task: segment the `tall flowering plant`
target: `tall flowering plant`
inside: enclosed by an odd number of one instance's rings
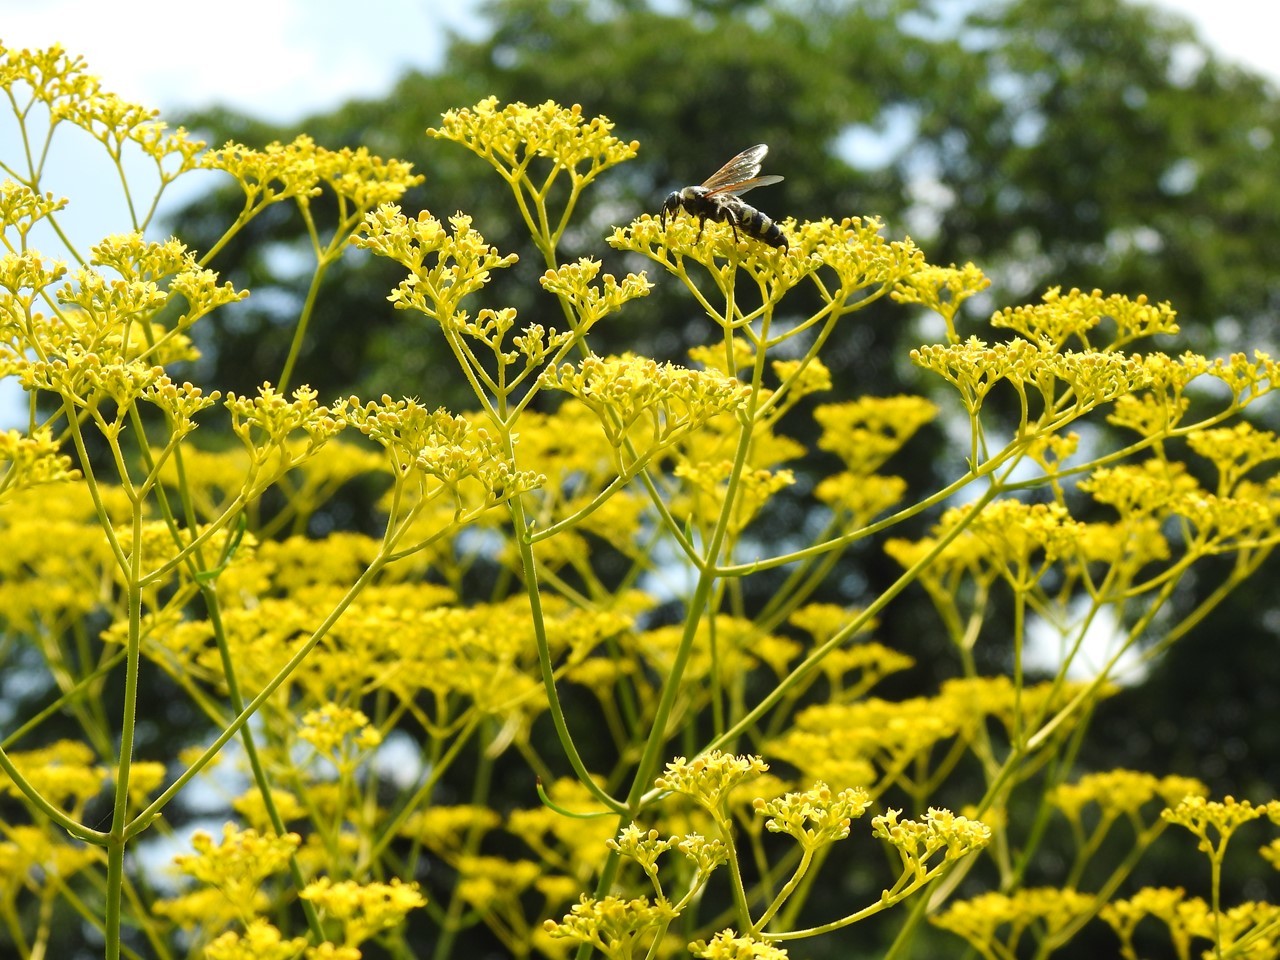
[[[1277,907],[1222,902],[1225,845],[1249,821],[1280,818],[1278,803],[1207,799],[1205,786],[1174,771],[1077,771],[1078,750],[1121,665],[1174,644],[1263,561],[1277,541],[1276,438],[1240,417],[1277,383],[1270,356],[1171,356],[1146,347],[1178,332],[1170,304],[1055,287],[1039,303],[998,310],[985,336],[963,334],[962,308],[988,285],[977,266],[933,266],[910,240],[889,241],[878,219],[780,220],[785,245],[765,245],[725,224],[643,215],[602,239],[623,263],[655,271],[610,275],[599,258],[564,261],[558,248],[587,190],[640,149],[576,106],[482,103],[447,113],[428,135],[476,154],[477,177],[491,167],[533,240],[555,324],[527,323],[489,294],[495,272],[521,269],[465,214],[406,213],[401,200],[422,179],[407,163],[312,142],[210,148],[109,93],[67,52],[0,49],[0,80],[19,132],[0,157],[0,372],[25,392],[25,425],[0,434],[0,607],[7,667],[43,678],[44,706],[0,728],[0,929],[15,956],[49,956],[75,914],[109,956],[244,958],[450,957],[481,941],[512,956],[779,958],[810,940],[840,952],[851,927],[877,915],[897,924],[888,957],[954,934],[985,957],[1048,956],[1094,919],[1112,926],[1129,957],[1139,923],[1163,924],[1180,955],[1264,953],[1280,943]],[[443,341],[475,398],[471,411],[435,409],[413,397],[327,398],[294,383],[325,273],[353,245],[404,269],[388,300]],[[315,268],[288,353],[253,396],[178,379],[198,353],[192,327],[246,297],[214,271],[218,251],[267,208],[292,204],[310,239]],[[947,386],[955,474],[935,489],[915,489],[887,469],[940,407],[922,396],[847,396],[821,359],[834,331],[880,300],[939,315],[945,335],[909,355],[921,374]],[[77,129],[119,167],[129,216],[121,231],[80,252],[62,225],[67,201],[43,189],[45,158]],[[592,330],[662,282],[676,285],[707,318],[707,339],[681,364],[593,351]],[[913,592],[931,600],[959,674],[928,696],[895,701],[872,692],[913,660],[874,639],[879,617]],[[244,205],[207,252],[152,237],[155,202],[176,178],[215,170],[241,186]],[[807,417],[836,468],[812,487],[814,526],[783,546],[757,536],[807,448],[783,430]],[[1208,861],[1209,900],[1173,888],[1125,890],[1134,866],[1173,824],[1193,833]],[[901,572],[886,590],[832,605],[814,597],[854,543],[881,550]],[[363,476],[382,484],[376,537],[313,523],[346,483]],[[226,793],[222,836],[174,834],[196,779]],[[1194,565],[1209,557],[1232,561],[1222,585],[1180,620],[1167,601]],[[201,719],[207,738],[179,749],[139,735],[173,702]],[[1069,834],[1074,856],[1059,887],[1029,885],[1050,822]],[[1028,636],[1055,630],[1063,655],[1047,676],[1026,667]],[[1116,626],[1104,661],[1081,680],[1084,641],[1103,622]],[[163,885],[143,865],[161,837],[181,845]],[[155,197],[138,194],[123,160],[139,155],[154,162]],[[759,576],[778,584],[765,602],[748,604],[746,583]],[[470,587],[477,569],[499,571],[483,599]],[[498,790],[502,777],[525,785],[515,807]],[[931,519],[925,537],[902,537],[904,520]],[[841,907],[816,891],[838,883]]]

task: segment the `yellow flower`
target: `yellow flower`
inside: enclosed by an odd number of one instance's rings
[[[689,949],[693,955],[701,960],[785,960],[789,955],[785,949],[775,946],[766,940],[760,940],[750,936],[739,936],[731,929],[727,929],[717,934],[709,941],[697,941],[689,944]]]
[[[242,917],[252,915],[264,896],[261,888],[265,879],[286,870],[290,858],[301,843],[301,838],[292,832],[281,837],[250,830],[241,830],[231,823],[224,825],[222,845],[216,845],[208,834],[198,830],[191,838],[195,853],[175,856],[174,863],[183,872],[219,890]]]
[[[452,234],[434,217],[424,210],[412,221],[402,213],[398,205],[384,204],[367,214],[359,232],[352,239],[352,244],[399,263],[411,272],[388,298],[397,309],[415,309],[447,326],[456,324],[461,300],[487,285],[492,270],[506,267],[516,262],[516,255],[501,256],[471,225],[471,217],[459,213],[449,218]]]
[[[767,771],[769,766],[759,756],[736,756],[716,751],[712,751],[691,761],[683,757],[677,757],[666,765],[665,773],[654,781],[658,789],[670,791],[687,796],[714,815],[719,815],[726,796],[738,785]]]
[[[487,160],[509,180],[524,175],[534,157],[545,158],[572,175],[579,186],[588,182],[605,169],[635,157],[639,147],[637,142],[624,143],[610,133],[614,125],[606,117],[584,118],[578,104],[566,109],[549,100],[532,108],[518,101],[498,109],[496,97],[489,97],[472,107],[448,111],[443,114],[441,127],[426,130],[429,136],[459,143]]]
[[[401,835],[417,839],[429,849],[445,858],[461,853],[467,840],[477,841],[485,834],[501,825],[502,819],[497,812],[487,807],[475,805],[439,806],[432,805],[415,812],[404,822],[399,831]]]
[[[955,315],[965,300],[990,286],[990,280],[973,263],[969,262],[958,268],[953,264],[946,268],[929,265],[923,266],[905,279],[896,283],[890,296],[898,302],[921,304],[942,316],[946,322],[949,340],[953,342],[958,339],[955,329]]]
[[[45,484],[73,481],[80,479],[80,472],[72,468],[71,457],[60,453],[60,444],[54,440],[51,429],[43,427],[28,436],[15,429],[0,431],[0,464],[7,464],[0,472],[0,503],[18,491]]]
[[[1087,348],[1089,344],[1089,333],[1105,318],[1112,319],[1117,331],[1107,345],[1107,349],[1114,349],[1140,338],[1161,334],[1176,334],[1180,329],[1175,321],[1176,314],[1168,302],[1152,305],[1144,294],[1133,299],[1117,294],[1106,296],[1096,289],[1087,294],[1075,288],[1063,295],[1060,287],[1053,287],[1044,294],[1042,304],[1005,308],[992,318],[993,326],[1012,329],[1032,341],[1049,344],[1057,348],[1074,336]]]
[[[1037,942],[1053,947],[1060,943],[1059,938],[1096,907],[1095,898],[1069,889],[1041,888],[1026,888],[1009,895],[994,892],[980,895],[969,900],[952,903],[945,912],[931,919],[933,923],[964,938],[979,952],[999,948],[999,955],[1016,955],[1016,945],[1025,930],[1035,931]],[[1002,936],[1000,932],[1007,924],[1011,928]]]
[[[417,883],[405,883],[394,877],[390,883],[372,882],[364,885],[352,880],[335,882],[330,877],[322,877],[305,886],[298,896],[312,902],[324,918],[339,921],[344,927],[344,945],[350,947],[357,946],[382,931],[400,924],[410,910],[425,906],[426,900],[419,892]]]
[[[592,945],[610,960],[630,960],[638,947],[648,940],[650,934],[661,932],[679,914],[664,897],[651,902],[646,896],[629,900],[613,896],[596,899],[584,896],[561,921],[547,920],[543,926],[551,936]]]
[[[306,945],[306,937],[298,937],[286,940],[278,929],[259,916],[250,922],[243,935],[229,930],[204,947],[203,957],[207,960],[296,960]]]
[[[1238,801],[1232,796],[1225,797],[1223,801],[1211,801],[1202,796],[1189,795],[1183,798],[1173,806],[1162,811],[1162,817],[1167,821],[1184,827],[1201,839],[1200,849],[1204,852],[1220,856],[1234,832],[1244,823],[1271,814],[1276,808],[1269,804],[1256,806],[1247,800]]]
[[[639,448],[636,455],[641,462],[656,451],[671,444],[714,417],[741,409],[750,390],[737,380],[709,371],[697,371],[628,354],[616,357],[587,357],[576,367],[567,363],[543,372],[542,386],[565,392],[596,412],[609,443],[619,448],[627,438],[632,438]]]
[[[790,793],[772,800],[756,799],[753,806],[757,814],[767,817],[765,825],[770,832],[787,834],[795,838],[808,853],[848,837],[852,819],[863,814],[871,802],[871,795],[863,788],[847,788],[835,793],[823,782],[819,781],[802,793]]]
[[[381,735],[360,710],[342,707],[334,703],[325,703],[319,709],[307,712],[303,717],[297,736],[309,743],[321,754],[330,755],[332,759],[339,760],[354,746],[362,751],[371,750],[381,742]]]

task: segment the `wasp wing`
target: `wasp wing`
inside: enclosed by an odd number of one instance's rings
[[[758,175],[761,163],[768,150],[767,144],[758,144],[743,151],[734,157],[700,185],[712,192],[728,190],[735,184],[750,180]]]
[[[734,183],[729,183],[722,187],[709,190],[707,196],[719,196],[728,195],[739,196],[744,193],[755,188],[780,182],[786,178],[776,175],[766,175]]]

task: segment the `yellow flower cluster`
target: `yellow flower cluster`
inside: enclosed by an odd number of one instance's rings
[[[0,431],[0,504],[19,491],[45,484],[73,481],[80,478],[80,472],[72,468],[70,457],[59,452],[61,448],[48,428],[40,428],[29,436],[15,430]]]
[[[334,882],[330,877],[322,877],[310,883],[300,891],[299,896],[315,905],[323,918],[339,922],[344,930],[343,946],[355,947],[381,932],[400,924],[410,910],[425,906],[426,900],[419,892],[417,883],[405,883],[394,877],[389,883],[374,882],[362,884],[351,880]]]
[[[343,419],[380,444],[389,455],[393,474],[398,482],[410,477],[432,478],[453,495],[460,509],[468,501],[466,487],[476,483],[480,506],[486,507],[536,488],[546,481],[541,475],[517,469],[498,439],[485,428],[473,424],[463,416],[455,416],[442,409],[431,412],[414,399],[395,401],[385,394],[379,402],[370,401],[362,405],[354,396],[340,405],[339,414]]]
[[[423,176],[412,174],[412,164],[395,159],[385,160],[370,153],[367,148],[331,150],[318,146],[310,136],[300,135],[287,145],[275,141],[259,151],[229,140],[222,148],[208,151],[199,160],[203,169],[224,171],[235,178],[245,192],[247,208],[261,208],[272,203],[292,198],[305,206],[327,186],[340,201],[344,218],[395,202],[410,188],[423,182]]]
[[[704,229],[691,218],[677,217],[664,227],[658,218],[645,213],[626,227],[616,229],[607,239],[612,247],[637,253],[662,265],[696,291],[683,263],[686,257],[706,267],[721,295],[731,292],[737,270],[742,269],[760,291],[765,305],[776,305],[789,290],[811,277],[820,296],[831,308],[851,309],[872,295],[865,292],[874,289],[882,293],[915,274],[924,264],[923,255],[910,240],[888,241],[882,236],[883,225],[878,219],[847,218],[838,222],[829,219],[800,223],[788,220],[780,224],[790,244],[786,253],[748,239],[735,239],[729,224],[708,223]],[[710,314],[725,326],[744,327],[744,320],[717,316],[704,298]],[[835,274],[835,287],[830,289],[822,278],[826,267]],[[810,326],[807,322],[792,331],[792,335]]]
[[[755,799],[753,806],[756,814],[767,817],[764,827],[771,832],[788,834],[798,841],[808,854],[822,847],[843,839],[849,835],[852,819],[861,816],[871,804],[871,795],[863,788],[846,788],[835,793],[823,782],[819,781],[806,791],[789,793],[773,800]]]
[[[672,849],[680,842],[680,838],[673,836],[664,838],[655,828],[644,832],[637,824],[633,823],[621,830],[617,836],[607,841],[607,847],[638,863],[660,893],[661,889],[658,879],[657,863],[660,856]]]
[[[608,168],[633,158],[639,149],[638,141],[624,142],[610,134],[614,124],[603,116],[585,119],[579,104],[565,109],[551,100],[532,107],[518,101],[498,109],[496,97],[489,97],[472,107],[446,111],[439,127],[426,130],[429,136],[459,143],[489,162],[509,180],[524,176],[535,157],[549,160],[572,176],[576,185],[583,185]]]
[[[1053,287],[1043,295],[1041,304],[1005,308],[992,318],[992,326],[1011,329],[1029,340],[1058,348],[1074,337],[1086,348],[1090,347],[1090,334],[1105,317],[1113,320],[1116,330],[1106,349],[1116,349],[1135,340],[1160,334],[1176,334],[1180,329],[1176,322],[1176,314],[1169,303],[1150,304],[1145,294],[1133,299],[1117,294],[1105,296],[1097,288],[1086,294],[1075,288],[1063,295],[1060,287]]]
[[[1096,898],[1068,889],[1042,888],[1025,888],[1010,894],[986,893],[965,901],[955,902],[931,921],[939,927],[963,937],[979,953],[1013,956],[1017,955],[1016,945],[1027,930],[1033,931],[1045,956],[1063,942],[1081,921],[1088,918],[1097,908]]]
[[[1122,943],[1122,955],[1126,958],[1138,957],[1134,942],[1135,929],[1147,917],[1156,918],[1165,926],[1177,956],[1192,956],[1191,941],[1195,939],[1208,940],[1215,948],[1205,952],[1228,956],[1273,956],[1280,943],[1275,931],[1280,923],[1280,907],[1264,902],[1245,902],[1226,910],[1216,911],[1200,897],[1187,897],[1184,888],[1148,888],[1137,891],[1132,897],[1111,901],[1100,909],[1099,915],[1116,933]]]
[[[31,787],[48,801],[69,811],[78,812],[100,792],[108,777],[108,769],[94,764],[95,753],[87,743],[71,740],[61,740],[47,746],[27,751],[9,753],[9,758]],[[0,787],[8,796],[21,799],[25,796],[16,783],[0,773]]]
[[[307,942],[305,936],[285,939],[280,930],[263,918],[259,917],[249,922],[243,934],[235,931],[227,931],[206,945],[203,952],[204,960],[294,960],[302,955]]]
[[[1188,795],[1162,812],[1162,817],[1167,821],[1184,827],[1201,839],[1201,849],[1208,853],[1211,849],[1222,850],[1235,831],[1243,824],[1265,816],[1270,817],[1273,822],[1280,823],[1280,801],[1272,801],[1266,804],[1256,805],[1247,800],[1237,800],[1229,795],[1221,801],[1212,801],[1203,796]]]
[[[766,772],[769,766],[758,756],[736,756],[716,751],[689,760],[683,757],[677,757],[666,765],[665,772],[654,781],[659,790],[672,791],[689,797],[715,817],[723,814],[722,808],[729,793],[741,784]]]
[[[263,383],[255,398],[228,393],[225,405],[231,414],[231,429],[240,438],[249,454],[253,473],[267,466],[275,467],[262,482],[268,482],[312,455],[346,426],[348,421],[317,402],[318,393],[307,385],[294,389],[291,401],[269,383]],[[292,451],[291,446],[297,432],[305,435],[305,444],[300,452]]]
[[[1074,783],[1058,785],[1049,795],[1049,801],[1074,823],[1080,823],[1082,810],[1087,805],[1096,805],[1103,817],[1108,820],[1124,816],[1135,817],[1143,806],[1157,798],[1166,804],[1175,803],[1188,796],[1206,796],[1208,788],[1196,779],[1178,776],[1157,777],[1147,772],[1118,769],[1084,776]]]
[[[749,390],[737,380],[709,371],[698,371],[629,354],[617,357],[587,357],[577,366],[566,364],[546,370],[540,381],[545,388],[563,391],[596,412],[610,444],[620,448],[630,438],[637,445],[636,460],[643,463],[657,451],[672,444],[720,414],[741,410]]]
[[[27,251],[26,238],[34,225],[65,208],[69,201],[65,198],[57,198],[51,193],[39,194],[25,184],[6,179],[0,182],[0,222],[3,226],[3,230],[14,229],[19,236],[18,250]],[[29,302],[24,305],[30,307]]]
[[[925,265],[903,280],[896,283],[890,296],[899,303],[919,304],[939,314],[946,321],[948,340],[954,343],[958,338],[955,327],[955,315],[966,300],[990,286],[990,280],[971,261],[958,268],[953,264],[948,267]]]
[[[83,869],[103,862],[103,853],[99,848],[66,842],[65,834],[59,837],[48,827],[5,824],[5,839],[0,840],[0,896],[10,903],[15,902],[23,889],[53,888],[67,882]]]
[[[579,335],[585,334],[599,320],[621,309],[624,304],[633,299],[648,295],[653,285],[643,273],[626,275],[621,282],[608,273],[602,277],[602,286],[592,286],[602,266],[598,260],[582,258],[575,262],[550,269],[539,279],[543,288],[558,297],[572,308],[574,319],[574,332]]]
[[[787,951],[764,940],[760,940],[750,936],[739,936],[730,928],[716,934],[710,941],[696,941],[688,946],[693,956],[702,960],[785,960],[789,956]]]
[[[351,745],[363,751],[373,750],[382,741],[382,737],[362,711],[337,705],[333,703],[326,703],[320,709],[309,711],[303,716],[298,736],[313,746],[319,754],[341,756]]]
[[[661,898],[651,902],[647,897],[628,899],[612,896],[589,898],[584,895],[560,921],[546,920],[545,929],[551,937],[591,945],[609,960],[630,960],[655,936],[660,937],[670,923],[678,914],[669,902]]]
[[[174,863],[182,872],[219,891],[240,917],[247,919],[268,902],[262,883],[269,877],[282,873],[301,842],[301,837],[292,833],[281,836],[260,834],[254,830],[241,830],[231,823],[224,825],[222,844],[217,845],[211,836],[201,831],[195,833],[191,840],[195,853],[175,856]]]
[[[812,414],[821,431],[817,447],[837,455],[850,473],[860,478],[873,474],[892,456],[900,450],[920,428],[933,420],[938,411],[936,405],[921,397],[902,395],[891,397],[862,397],[855,400],[817,406]]]
[[[435,319],[447,328],[466,321],[458,316],[461,301],[487,284],[492,270],[507,267],[516,262],[516,255],[500,255],[471,224],[471,217],[459,213],[449,218],[450,232],[435,217],[424,211],[411,220],[395,204],[383,204],[366,215],[358,233],[351,239],[353,245],[397,262],[411,271],[387,299],[398,309],[415,309]]]
[[[991,841],[991,829],[984,823],[954,814],[948,810],[930,807],[923,820],[899,820],[900,810],[891,809],[872,820],[873,835],[887,842],[896,849],[900,857],[905,877],[916,880],[924,880],[937,873],[942,866],[982,849]],[[941,863],[929,863],[940,851],[943,855]]]
[[[7,48],[0,44],[0,84],[21,116],[25,116],[33,103],[40,102],[47,107],[52,127],[65,120],[83,129],[104,146],[111,157],[118,161],[126,144],[133,144],[154,160],[164,183],[197,166],[196,155],[204,146],[203,142],[191,140],[183,127],[169,134],[165,124],[156,120],[156,111],[131,103],[103,90],[97,78],[86,73],[84,59],[69,55],[59,45],[37,50]],[[175,155],[178,159],[176,168],[164,162]]]

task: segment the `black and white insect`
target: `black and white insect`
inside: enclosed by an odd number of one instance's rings
[[[741,152],[700,185],[687,187],[669,194],[661,207],[660,222],[665,229],[667,217],[674,217],[680,209],[701,221],[696,241],[700,240],[707,219],[728,224],[734,232],[735,242],[739,239],[739,230],[752,238],[783,250],[788,249],[788,242],[781,229],[773,219],[741,199],[741,195],[752,189],[782,181],[784,177],[775,175],[758,176],[761,164],[768,150],[766,144],[757,144]]]

